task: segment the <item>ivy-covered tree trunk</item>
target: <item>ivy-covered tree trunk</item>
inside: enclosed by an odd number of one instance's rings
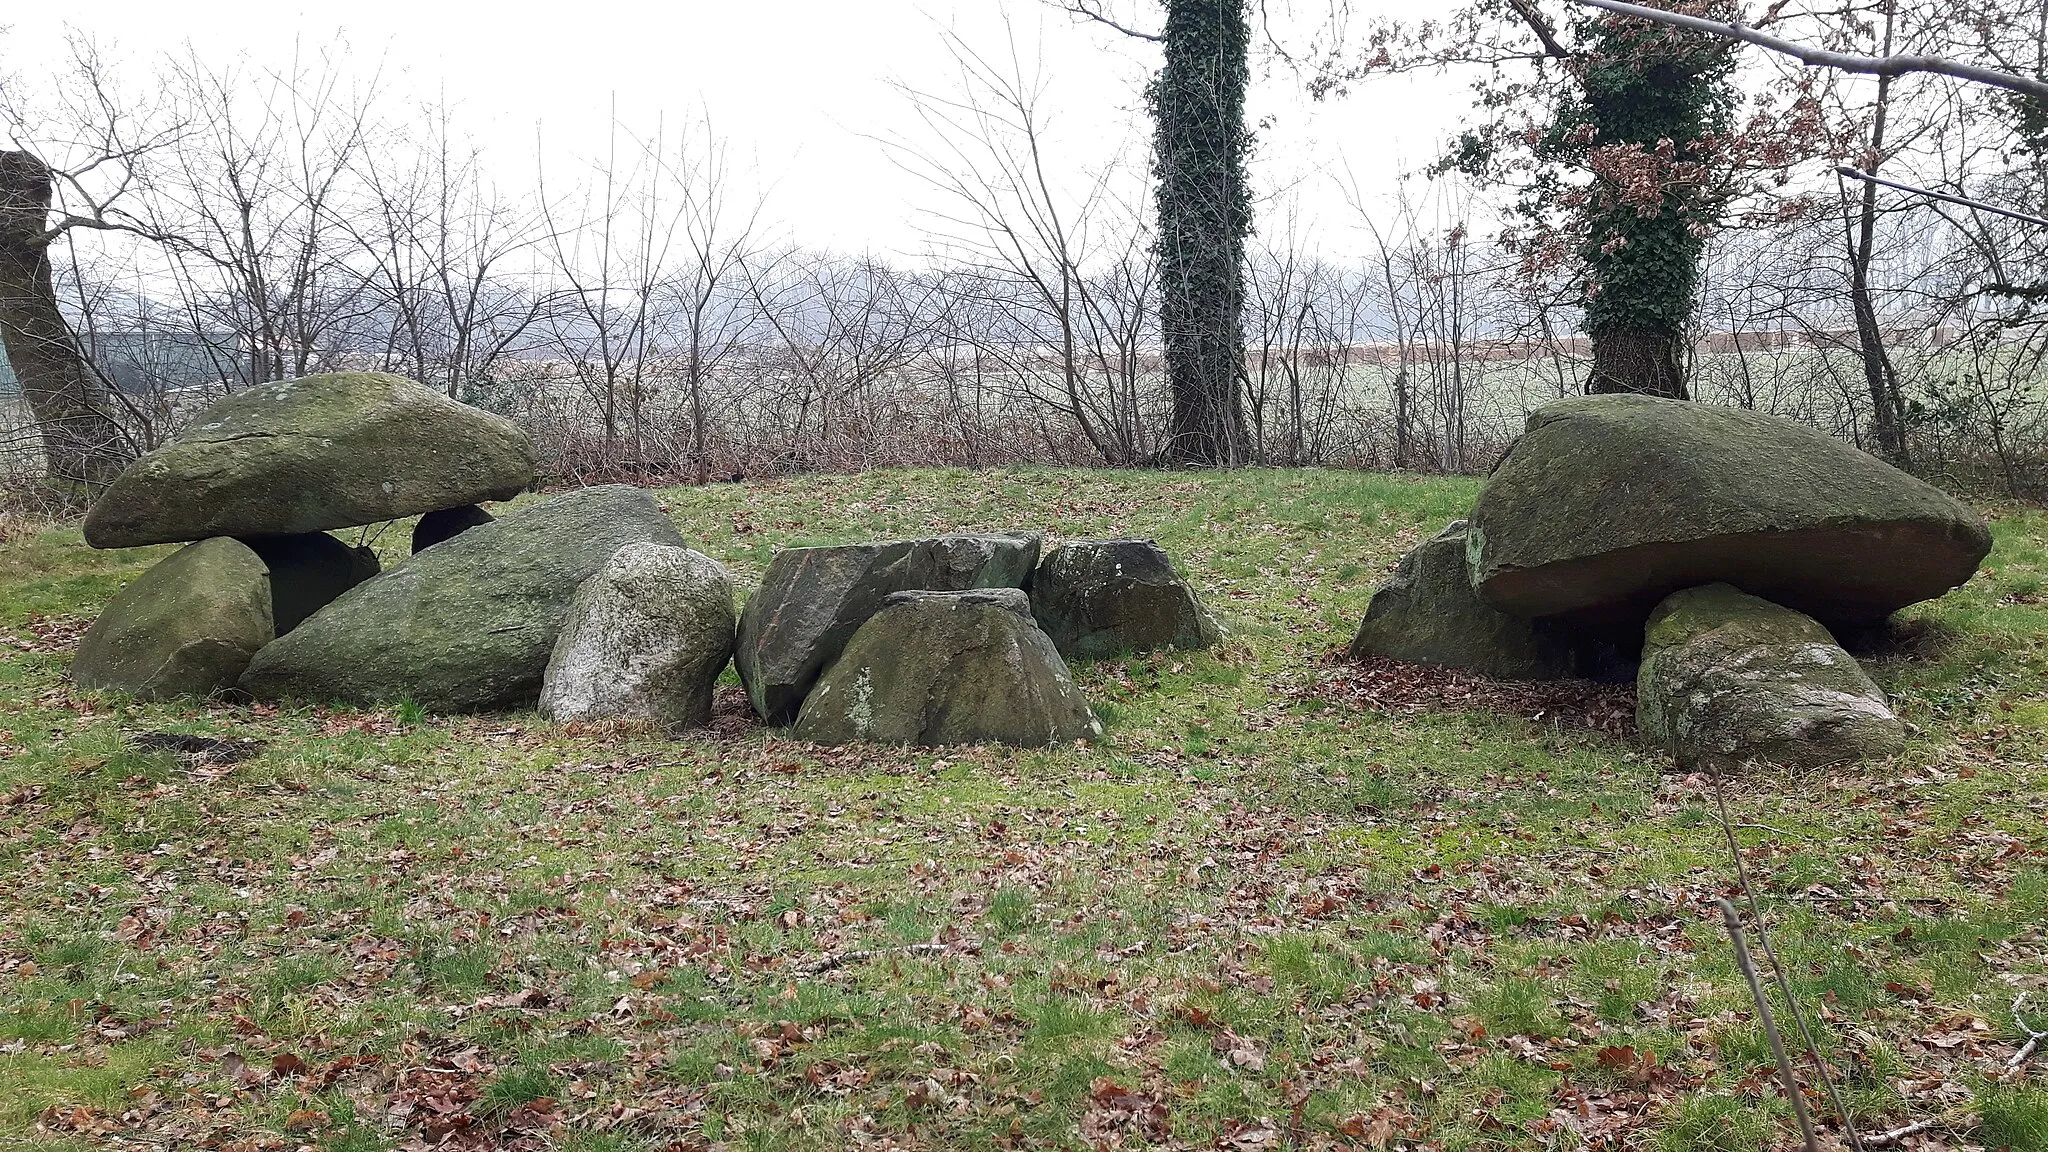
[[[1594,178],[1582,256],[1587,270],[1586,329],[1594,345],[1588,391],[1596,393],[1630,392],[1686,399],[1687,351],[1706,233],[1717,220],[1722,201],[1708,153],[1733,101],[1729,43],[1718,38],[1624,17],[1604,16],[1587,21],[1580,61],[1583,104],[1555,126],[1564,141],[1583,141]]]
[[[1249,196],[1244,167],[1250,139],[1243,117],[1248,79],[1248,30],[1244,0],[1165,0],[1164,66],[1148,92],[1155,119],[1156,199],[1160,294],[1159,316],[1171,410],[1165,457],[1172,463],[1226,467],[1248,462],[1251,442],[1243,414],[1242,270],[1244,241],[1249,229]]]
[[[84,359],[57,302],[50,260],[48,226],[53,191],[51,170],[38,157],[22,151],[0,151],[0,340],[40,432],[48,478],[59,487],[83,496],[93,488],[110,482],[134,457],[126,437],[107,413],[105,390]]]

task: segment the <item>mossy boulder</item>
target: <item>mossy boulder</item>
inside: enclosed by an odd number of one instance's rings
[[[1101,728],[1051,641],[1037,628],[1025,593],[1008,588],[951,592],[904,592],[893,594],[857,631],[805,700],[793,731],[798,737],[825,744],[862,742],[924,746],[995,743],[1042,748],[1100,736]]]
[[[84,689],[118,689],[149,700],[186,696],[208,696],[234,686],[256,653],[273,639],[271,578],[259,554],[232,538],[219,537],[187,545],[165,558],[117,593],[85,635],[69,669],[72,679]]]
[[[410,552],[415,554],[433,545],[455,536],[472,527],[491,522],[494,518],[487,510],[474,505],[466,505],[461,507],[437,510],[422,515],[415,524],[410,540]]]
[[[709,557],[690,549],[647,543],[626,544],[577,590],[547,666],[540,695],[540,712],[557,721],[630,720],[671,728],[701,725],[710,718],[715,682],[732,657],[735,634],[733,587],[725,567]]]
[[[677,529],[647,491],[613,484],[558,494],[446,541],[353,588],[258,654],[241,680],[241,687],[260,700],[291,698],[369,706],[411,701],[431,711],[449,713],[525,708],[536,704],[546,668],[576,590],[628,543],[683,544]]]
[[[1405,555],[1389,578],[1376,589],[1348,653],[1353,660],[1379,656],[1402,661],[1463,669],[1501,679],[1550,680],[1578,678],[1617,680],[1634,676],[1637,635],[1629,643],[1595,630],[1507,615],[1481,601],[1471,588],[1466,561],[1466,521],[1459,520]]]
[[[1658,601],[1682,588],[1722,581],[1838,626],[1871,623],[1910,603],[1935,597],[1968,580],[1991,546],[1989,528],[1971,509],[1933,487],[1813,428],[1757,412],[1641,396],[1607,395],[1565,399],[1532,412],[1525,432],[1496,468],[1477,502],[1468,532],[1468,564],[1479,596],[1503,612],[1530,617],[1576,614],[1642,621]]]
[[[736,663],[755,710],[771,724],[787,724],[795,720],[805,695],[859,627],[895,592],[913,590],[946,591],[1019,586],[1030,576],[1039,556],[1042,538],[1034,534],[950,534],[932,538],[781,550],[773,557],[761,585],[747,603],[739,624]]]
[[[1223,634],[1192,587],[1175,573],[1167,553],[1150,539],[1070,540],[1047,554],[1032,576],[1028,591],[1038,623],[1067,660],[1093,660],[1170,648],[1194,650],[1212,646]]]
[[[364,525],[516,495],[535,481],[535,450],[525,433],[509,420],[461,403],[410,379],[385,373],[355,372],[318,375],[240,389],[208,408],[178,437],[130,465],[93,504],[84,525],[85,539],[96,548],[116,548],[210,537],[288,535]]]
[[[1642,739],[1669,751],[1683,768],[1728,771],[1752,765],[1807,769],[1884,757],[1901,750],[1905,734],[1878,687],[1824,626],[1807,616],[1719,583],[1677,592],[1658,605],[1649,620],[1638,683],[1637,723]]]
[[[286,634],[345,591],[378,574],[382,567],[376,553],[369,548],[352,546],[324,532],[289,536],[252,538],[242,541],[262,559],[270,575],[275,632],[280,636]]]

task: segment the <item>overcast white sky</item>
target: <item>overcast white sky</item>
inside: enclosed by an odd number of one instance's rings
[[[894,164],[875,137],[910,130],[909,105],[895,85],[947,93],[956,83],[941,31],[950,28],[977,51],[1004,52],[1013,30],[1023,52],[1041,57],[1061,158],[1079,170],[1145,146],[1139,88],[1157,61],[1152,46],[1068,18],[1035,0],[669,0],[659,3],[588,0],[580,4],[448,3],[437,0],[349,0],[345,3],[102,0],[88,7],[35,6],[1,15],[0,59],[32,82],[43,83],[32,63],[60,46],[67,27],[88,33],[136,68],[188,42],[210,61],[246,55],[258,63],[345,42],[361,72],[381,66],[386,85],[446,96],[507,184],[520,185],[532,169],[536,133],[552,154],[599,151],[613,100],[626,122],[651,126],[657,115],[707,110],[740,166],[757,170],[770,195],[766,215],[791,240],[814,246],[912,256],[922,248],[919,210],[935,202],[930,190]],[[1290,187],[1334,256],[1357,242],[1338,182],[1348,168],[1374,196],[1390,192],[1395,176],[1430,159],[1465,108],[1466,77],[1377,80],[1341,100],[1315,105],[1300,94],[1295,78],[1282,73],[1258,80],[1253,113],[1276,118],[1262,137],[1255,171],[1262,193]],[[1412,15],[1439,7],[1424,0],[1378,0]],[[1157,15],[1148,0],[1126,0],[1134,19]]]

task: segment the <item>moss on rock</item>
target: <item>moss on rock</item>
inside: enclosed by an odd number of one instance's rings
[[[1931,486],[1813,428],[1757,412],[1630,395],[1569,398],[1540,408],[1488,482],[1475,508],[1467,543],[1472,580],[1483,600],[1513,615],[1597,614],[1640,622],[1660,599],[1683,588],[1721,580],[1833,624],[1867,623],[1966,582],[1991,547],[1989,529],[1972,510]]]
[[[1658,605],[1649,622],[1638,683],[1637,723],[1642,738],[1669,751],[1683,768],[1726,771],[1758,764],[1803,769],[1888,756],[1903,747],[1903,730],[1877,686],[1825,628],[1811,618],[1721,583],[1678,592]]]
[[[87,689],[119,689],[142,699],[209,695],[234,686],[256,653],[273,639],[271,581],[263,560],[245,544],[221,536],[185,546],[146,571],[113,598],[82,640],[69,670],[74,681]]]
[[[517,495],[535,481],[535,450],[525,433],[510,420],[463,404],[402,376],[369,371],[318,375],[240,389],[208,408],[178,438],[135,461],[95,502],[84,524],[85,539],[96,548],[116,548],[220,536],[246,537],[295,534],[364,525]]]
[[[464,532],[351,589],[289,634],[262,650],[242,678],[241,687],[259,699],[293,698],[372,706],[410,701],[439,713],[529,708],[536,703],[548,661],[576,590],[626,544],[640,542],[682,546],[680,533],[648,492],[625,485],[608,485],[563,493]]]
[[[807,697],[793,731],[802,738],[831,745],[855,741],[924,746],[994,743],[1040,748],[1100,736],[1100,727],[1054,646],[1032,620],[1030,604],[1023,591],[1007,588],[958,592],[903,592],[889,596],[881,609],[863,623]]]

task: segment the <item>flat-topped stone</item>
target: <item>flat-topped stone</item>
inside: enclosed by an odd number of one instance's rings
[[[240,389],[207,408],[176,439],[136,460],[98,498],[84,522],[85,539],[94,547],[115,548],[225,536],[247,537],[297,534],[363,525],[513,496],[535,481],[535,448],[514,422],[470,406],[403,377],[385,373],[326,373]]]
[[[1683,588],[1722,581],[1832,624],[1871,623],[1910,603],[1935,597],[1968,580],[1992,545],[1988,528],[1977,514],[1947,494],[1813,428],[1759,412],[1633,395],[1603,395],[1559,400],[1530,414],[1524,434],[1498,465],[1477,502],[1467,534],[1471,578],[1481,598],[1503,612],[1528,617],[1582,614],[1641,622],[1658,601]]]

